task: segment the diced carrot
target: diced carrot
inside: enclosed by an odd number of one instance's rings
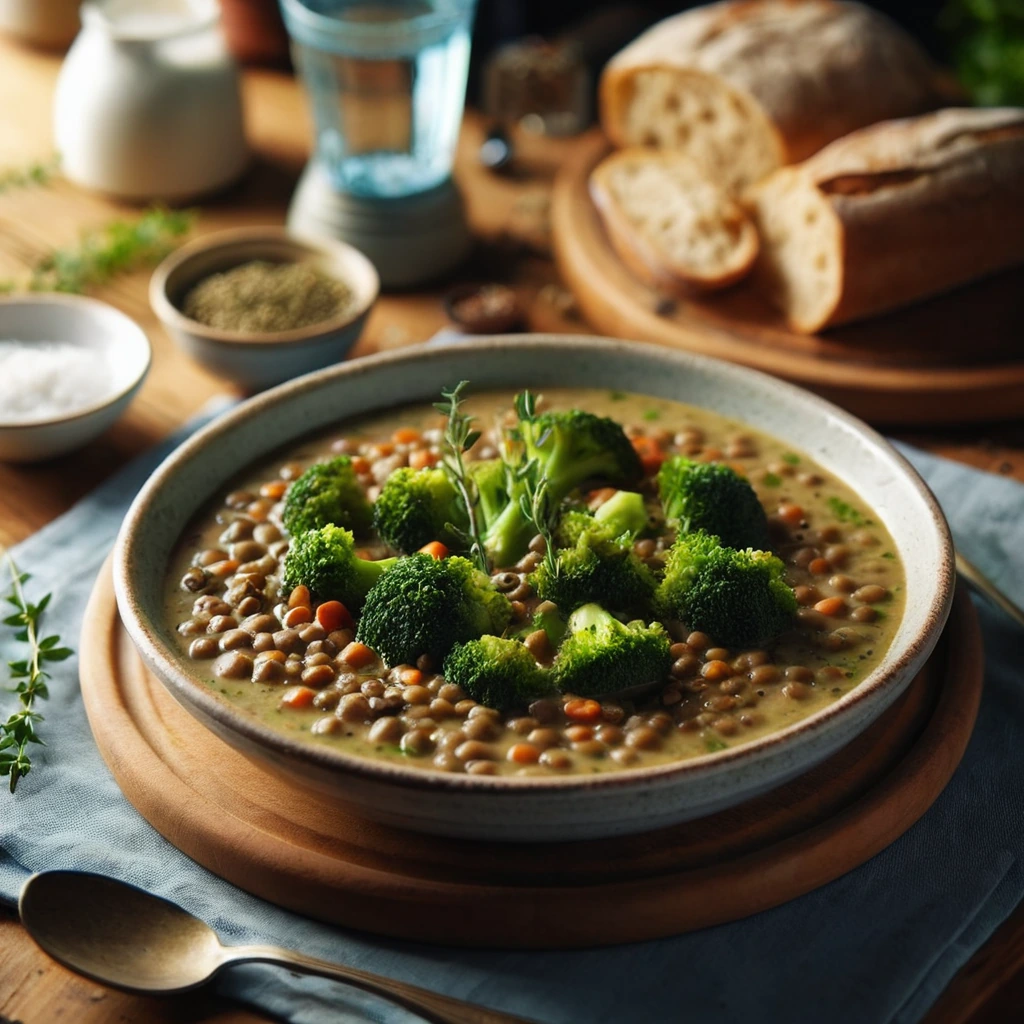
[[[307,707],[311,705],[316,694],[315,690],[306,686],[295,686],[287,689],[282,696],[281,701],[281,706],[294,709],[299,709]]]
[[[420,669],[413,667],[402,669],[399,674],[399,678],[404,686],[416,686],[421,685],[424,677],[424,673]]]
[[[777,514],[782,521],[791,526],[796,526],[804,519],[805,513],[801,506],[793,504],[783,504],[778,507]]]
[[[394,453],[394,445],[389,442],[381,442],[373,446],[372,454],[374,458],[381,458],[389,456]]]
[[[563,708],[565,714],[571,721],[584,723],[598,720],[601,715],[601,706],[596,700],[581,698],[575,698],[568,701]]]
[[[712,446],[704,448],[700,456],[700,460],[705,462],[718,461],[723,458],[723,453],[721,449]]]
[[[512,762],[523,765],[536,763],[540,755],[540,750],[532,744],[528,743],[517,743],[508,749],[507,759]]]
[[[844,599],[840,597],[829,597],[818,602],[814,605],[814,609],[824,615],[831,617],[840,617],[846,610],[846,603]]]
[[[371,466],[369,460],[362,456],[356,455],[351,458],[351,464],[353,469],[357,474],[361,475],[369,473]]]
[[[352,641],[345,647],[340,656],[350,667],[358,669],[367,666],[376,660],[376,655],[370,647],[358,641]]]
[[[286,659],[284,652],[274,649],[257,653],[255,661],[260,662],[272,661],[284,663]]]
[[[263,484],[260,488],[260,496],[275,500],[279,500],[284,494],[287,489],[288,485],[284,480],[278,480]]]
[[[286,614],[283,621],[286,628],[293,628],[313,621],[313,613],[309,607],[300,605],[290,609]]]
[[[225,578],[229,576],[237,570],[239,566],[239,562],[235,559],[226,559],[215,563],[207,567],[206,571],[212,575],[219,578]]]
[[[421,435],[419,431],[413,428],[403,427],[395,430],[392,436],[393,442],[397,444],[411,444],[421,440]]]
[[[603,487],[594,490],[588,493],[587,498],[588,509],[594,511],[606,502],[610,500],[617,492],[617,488],[607,487]]]
[[[438,456],[433,452],[428,449],[418,449],[410,452],[408,462],[411,469],[421,469],[428,468],[436,464],[438,460]]]
[[[748,474],[746,468],[741,463],[734,461],[730,461],[725,464],[739,476],[746,478]]]
[[[427,554],[437,560],[445,559],[449,554],[449,550],[441,541],[432,541],[419,549],[419,553]]]
[[[666,454],[654,440],[647,436],[639,436],[631,439],[632,444],[640,460],[645,475],[655,475],[666,458]]]
[[[316,610],[316,621],[329,633],[338,629],[351,627],[353,623],[353,617],[347,608],[341,601],[332,600],[320,604]]]
[[[291,591],[288,600],[288,608],[304,607],[311,608],[311,597],[309,589],[305,585],[299,584]]]
[[[372,552],[365,548],[357,548],[355,552],[356,557],[362,560],[367,560],[371,561],[374,560]]]
[[[818,557],[811,560],[807,567],[810,572],[817,575],[822,575],[829,572],[831,568],[830,564],[824,557]]]

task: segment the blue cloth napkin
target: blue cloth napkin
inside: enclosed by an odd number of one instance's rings
[[[980,604],[988,664],[985,693],[974,738],[954,779],[929,812],[894,845],[845,877],[782,907],[736,923],[661,941],[578,952],[510,952],[450,949],[378,939],[312,922],[250,896],[202,869],[164,841],[123,798],[94,746],[81,704],[74,659],[55,667],[43,733],[49,745],[33,751],[34,768],[13,798],[0,792],[0,897],[12,902],[30,871],[75,867],[112,874],[178,902],[211,923],[228,943],[259,941],[290,946],[550,1024],[653,1024],[682,1021],[877,1024],[916,1022],[960,968],[1024,897],[1024,678],[1020,664],[1024,635],[998,613]],[[22,568],[33,573],[30,594],[54,593],[47,624],[76,646],[83,607],[130,500],[153,467],[188,429],[159,449],[144,456],[13,552]],[[1019,602],[1024,602],[1024,486],[904,448],[936,491],[965,552]],[[337,984],[257,966],[229,970],[216,984],[223,993],[297,1024],[370,1021],[404,1024],[419,1018]],[[9,659],[15,652],[5,636],[0,655]],[[629,907],[608,906],[608,914],[629,914]]]

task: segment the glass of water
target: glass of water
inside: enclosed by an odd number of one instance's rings
[[[339,191],[360,196],[387,198],[410,196],[438,186],[450,177],[463,110],[470,49],[470,32],[476,0],[281,0],[282,13],[292,41],[293,57],[308,90],[316,129],[316,156]]]

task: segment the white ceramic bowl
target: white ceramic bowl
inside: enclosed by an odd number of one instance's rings
[[[28,422],[5,422],[0,408],[0,461],[32,462],[52,457],[84,446],[113,424],[124,412],[143,383],[151,364],[151,346],[145,333],[132,319],[113,307],[94,299],[65,295],[42,295],[0,299],[0,339],[16,339],[22,341],[66,341],[87,346],[106,355],[115,377],[111,384],[109,396],[78,411],[64,416]]]
[[[268,769],[355,805],[360,813],[400,827],[447,835],[493,840],[569,840],[645,831],[717,811],[775,787],[831,755],[865,728],[906,688],[937,642],[951,604],[954,579],[952,548],[946,523],[929,490],[905,460],[876,432],[824,400],[763,374],[705,358],[637,343],[549,336],[524,336],[417,349],[365,359],[314,374],[248,401],[190,439],[160,467],[140,493],[125,522],[115,550],[115,583],[121,615],[143,658],[178,700],[219,735]],[[433,400],[443,386],[466,377],[478,388],[585,386],[622,389],[699,405],[745,421],[813,455],[826,470],[849,483],[884,522],[894,538],[907,573],[906,612],[890,649],[879,666],[856,688],[829,707],[781,731],[746,745],[678,763],[583,776],[532,778],[454,775],[357,758],[323,745],[307,745],[276,732],[221,699],[191,676],[163,619],[165,573],[172,548],[192,516],[242,467],[285,443],[349,417],[408,402]]]
[[[250,227],[207,234],[176,250],[155,270],[150,283],[150,304],[173,339],[191,356],[215,374],[230,379],[251,392],[262,389],[341,361],[357,340],[379,292],[380,282],[373,264],[357,249],[341,241],[301,239],[281,227]],[[180,309],[188,290],[205,277],[256,259],[272,262],[309,262],[347,284],[353,292],[351,301],[340,313],[326,321],[292,330],[255,334],[212,328],[190,319]]]

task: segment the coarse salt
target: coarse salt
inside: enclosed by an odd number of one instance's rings
[[[106,354],[97,347],[61,341],[24,341],[12,339],[0,339],[0,424],[28,423],[63,417],[86,409],[113,395],[116,386],[117,376]]]

